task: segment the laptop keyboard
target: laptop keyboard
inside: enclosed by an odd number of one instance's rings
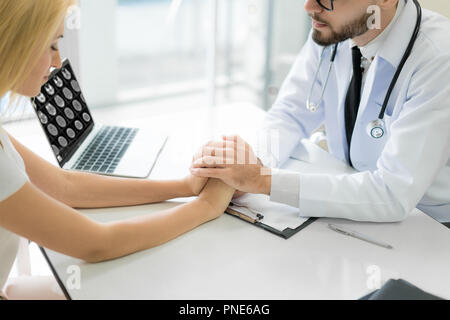
[[[115,127],[111,126],[104,126],[97,134],[71,169],[102,173],[113,173],[137,133],[138,129],[134,128]]]

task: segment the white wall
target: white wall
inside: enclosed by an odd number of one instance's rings
[[[81,84],[86,98],[90,106],[100,106],[112,104],[116,103],[118,79],[116,47],[116,0],[79,0],[81,11],[81,26],[79,40],[79,57]]]
[[[449,18],[450,18],[450,0],[421,0],[420,2],[423,7],[437,12]]]
[[[271,66],[272,72],[269,87],[270,106],[273,103],[281,86],[306,40],[310,29],[309,19],[304,9],[304,2],[296,0],[281,0],[283,1],[274,0],[274,15]]]

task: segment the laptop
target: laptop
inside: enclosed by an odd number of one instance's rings
[[[167,136],[147,129],[122,127],[110,125],[100,125],[95,123],[73,70],[68,59],[64,59],[61,69],[53,70],[48,80],[42,87],[39,95],[31,99],[34,109],[60,167],[67,170],[73,170],[115,176],[135,178],[146,178],[150,173],[167,140]]]

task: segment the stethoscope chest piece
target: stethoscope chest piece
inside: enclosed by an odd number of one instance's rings
[[[372,121],[368,124],[367,128],[367,132],[369,136],[375,139],[379,139],[382,138],[385,134],[385,127],[384,122],[382,119],[378,119],[373,121]]]

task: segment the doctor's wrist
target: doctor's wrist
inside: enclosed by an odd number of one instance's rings
[[[271,173],[271,168],[263,167],[262,166],[260,170],[259,189],[258,187],[259,192],[257,193],[268,195],[270,196],[271,188],[271,182],[272,178]]]

